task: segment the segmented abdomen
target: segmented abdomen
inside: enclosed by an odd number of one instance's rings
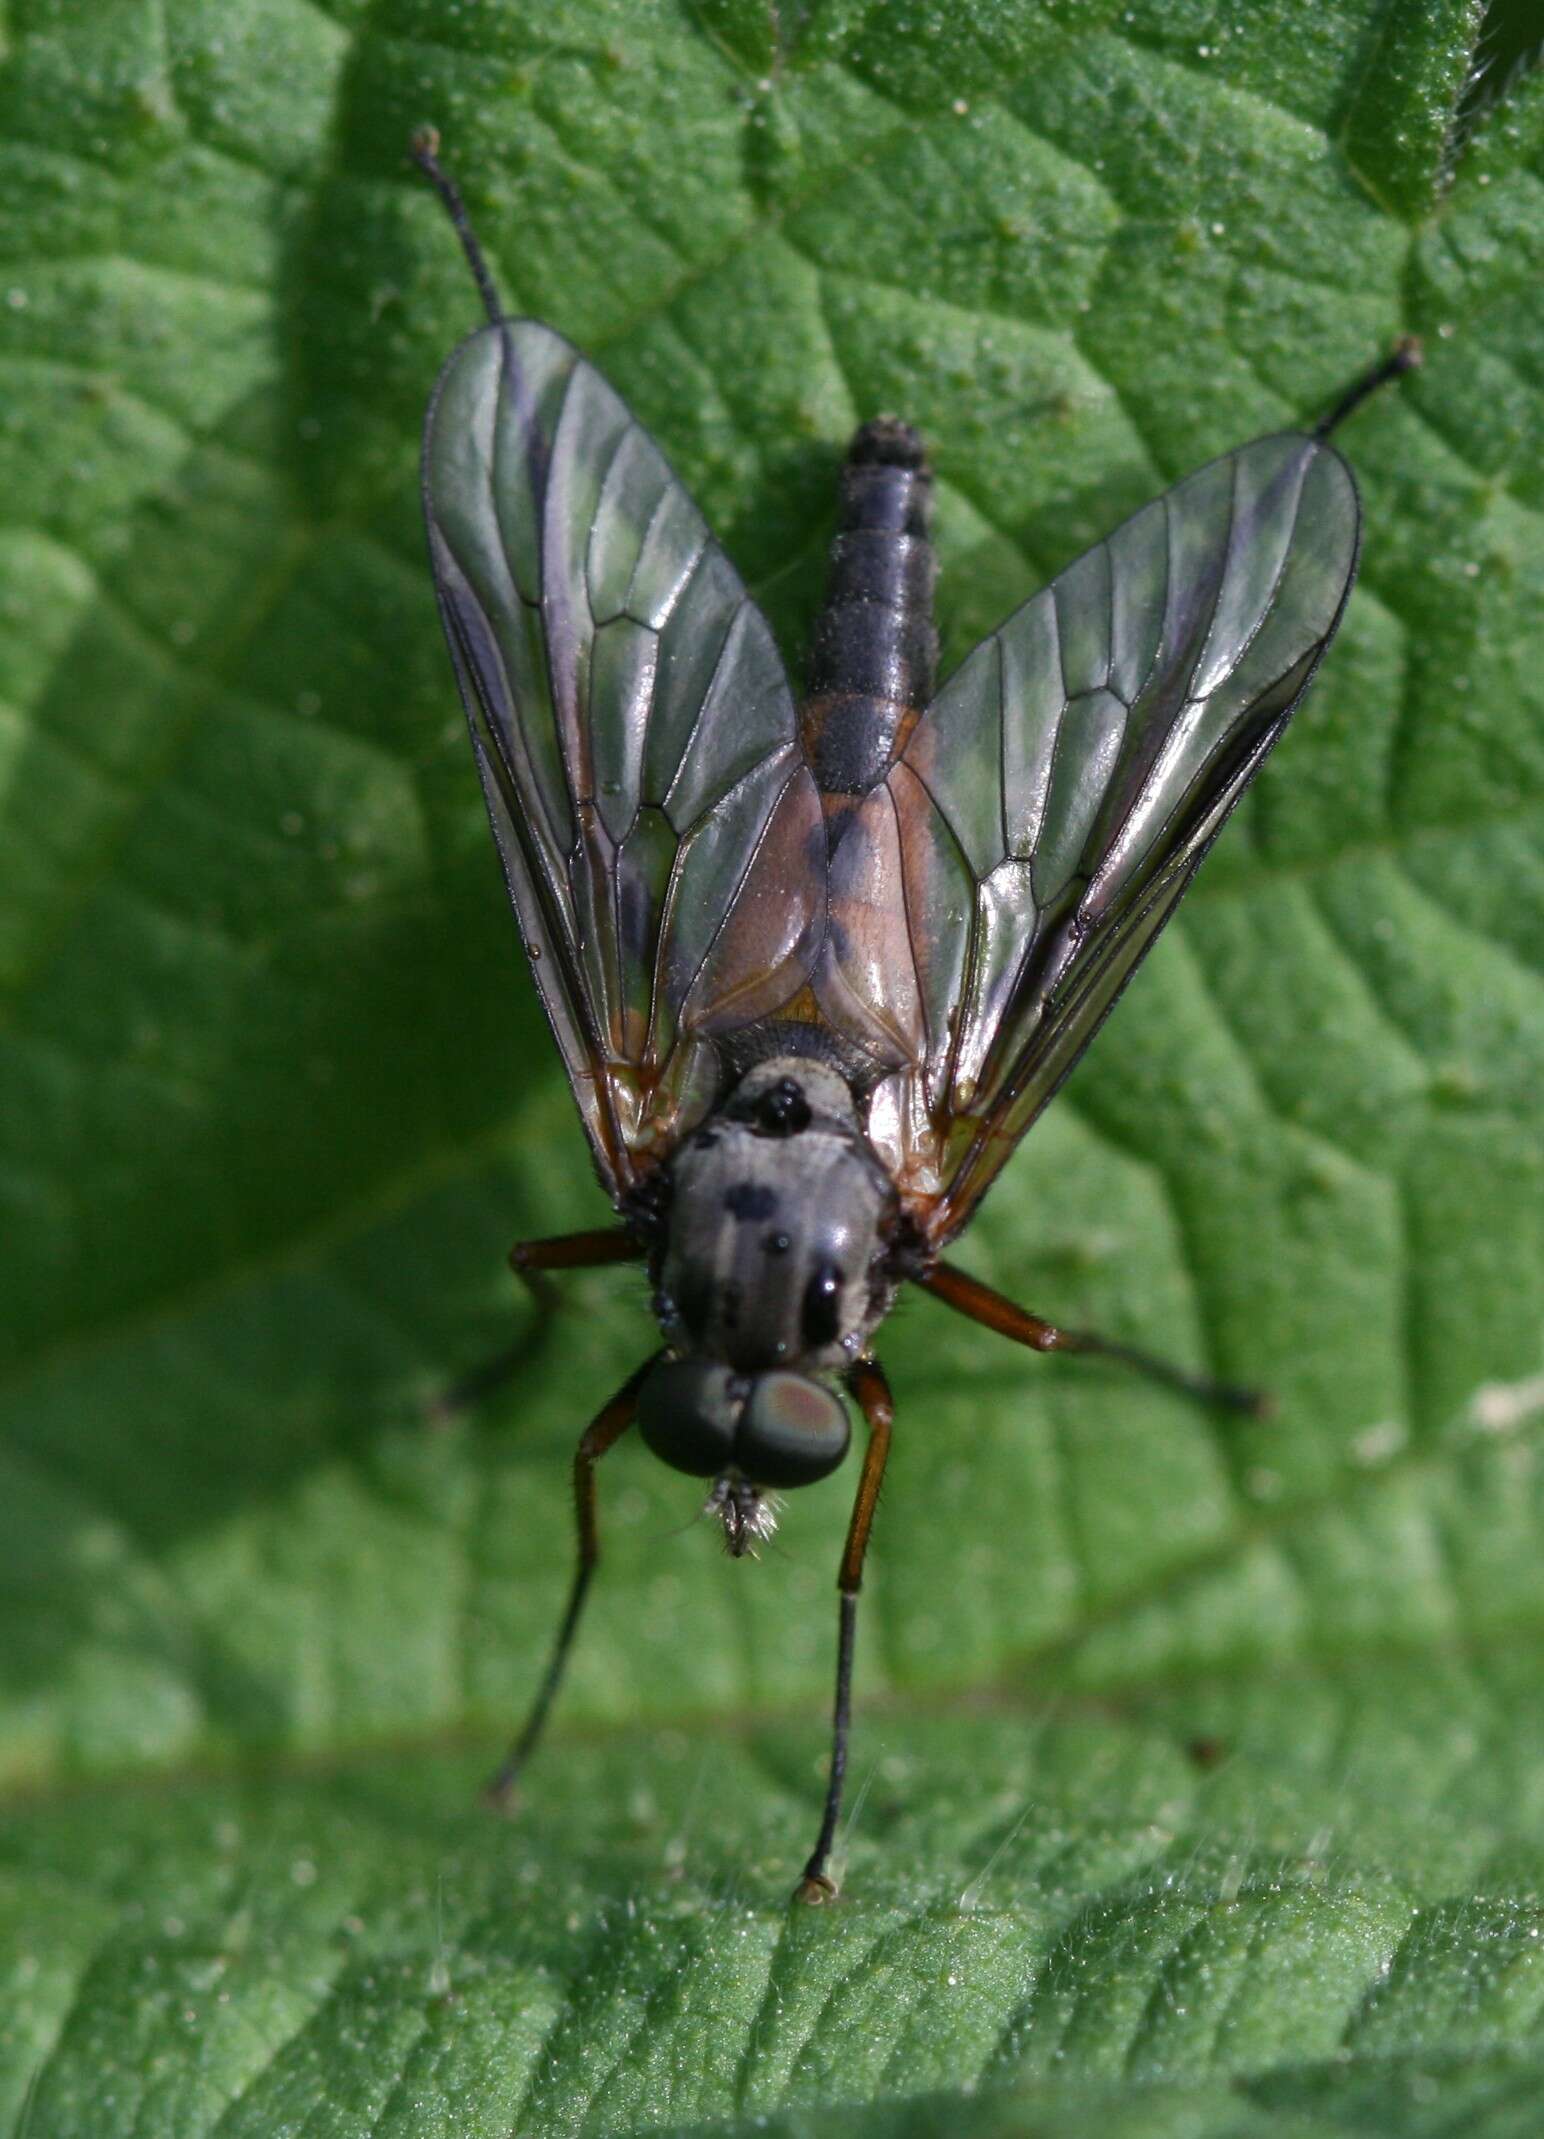
[[[863,794],[883,777],[934,690],[938,640],[933,615],[935,561],[929,538],[931,475],[918,432],[895,418],[878,418],[857,430],[842,469],[838,530],[832,546],[825,601],[815,624],[801,725],[817,783],[825,796],[842,797]]]

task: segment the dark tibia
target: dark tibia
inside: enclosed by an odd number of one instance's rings
[[[513,1379],[539,1348],[547,1332],[550,1316],[561,1306],[561,1295],[547,1280],[547,1272],[608,1265],[642,1258],[647,1250],[625,1227],[614,1227],[519,1243],[509,1253],[509,1265],[530,1295],[539,1313],[536,1322],[514,1343],[472,1369],[432,1401],[429,1412],[435,1424],[446,1425],[476,1406]]]
[[[544,1677],[527,1719],[486,1789],[487,1800],[498,1807],[506,1806],[520,1774],[539,1741],[563,1678],[593,1572],[599,1560],[595,1475],[595,1466],[634,1421],[638,1389],[658,1355],[654,1355],[632,1374],[583,1433],[573,1462],[578,1554],[570,1595]]]
[[[1416,336],[1406,336],[1397,343],[1390,355],[1368,370],[1345,391],[1327,416],[1314,427],[1313,436],[1326,439],[1369,398],[1385,385],[1409,371],[1418,368],[1423,360],[1422,345]]]
[[[914,1281],[956,1311],[1012,1340],[1041,1352],[1062,1351],[1107,1358],[1155,1380],[1200,1403],[1256,1418],[1270,1417],[1275,1405],[1269,1395],[1192,1373],[1138,1349],[1088,1331],[1066,1330],[1040,1319],[985,1284],[942,1261]]]
[[[838,1888],[828,1869],[842,1802],[847,1759],[858,1596],[871,1527],[890,1446],[893,1405],[887,1380],[876,1361],[862,1361],[848,1373],[848,1387],[865,1415],[869,1438],[839,1573],[839,1634],[831,1759],[826,1798],[819,1835],[793,1899],[818,1905],[835,1899]]]

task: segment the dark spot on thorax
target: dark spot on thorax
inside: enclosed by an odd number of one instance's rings
[[[700,1265],[689,1263],[677,1283],[674,1304],[681,1323],[694,1340],[701,1342],[712,1316],[714,1288],[711,1273]]]
[[[746,1181],[735,1184],[725,1193],[724,1207],[737,1221],[748,1222],[761,1221],[771,1217],[777,1208],[778,1198],[776,1192],[767,1186]]]
[[[746,1119],[757,1135],[780,1139],[800,1134],[811,1125],[812,1112],[802,1086],[794,1078],[784,1078],[756,1095],[745,1112],[737,1111],[739,1118]]]
[[[840,1332],[840,1302],[843,1274],[838,1266],[828,1263],[820,1266],[807,1283],[802,1308],[802,1334],[807,1345],[814,1348],[832,1343]]]

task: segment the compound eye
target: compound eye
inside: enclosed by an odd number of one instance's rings
[[[723,1366],[702,1360],[662,1361],[645,1380],[639,1392],[637,1421],[643,1441],[662,1461],[688,1475],[701,1478],[716,1477],[733,1462],[736,1430],[744,1405],[746,1383]]]
[[[850,1426],[845,1407],[829,1389],[805,1376],[775,1370],[754,1380],[734,1441],[734,1462],[742,1473],[761,1487],[791,1487],[820,1480],[838,1467],[845,1456],[850,1440]]]

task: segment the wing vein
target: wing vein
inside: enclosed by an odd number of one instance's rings
[[[437,591],[507,886],[603,1182],[618,1204],[710,1102],[713,1077],[702,1043],[764,1014],[767,998],[809,976],[821,893],[794,775],[802,767],[792,695],[764,621],[667,462],[615,393],[561,336],[538,322],[517,319],[483,327],[450,355],[431,401],[424,446],[424,489]],[[686,824],[679,830],[656,798],[663,789]],[[599,618],[626,623],[609,642]],[[734,648],[747,648],[742,694]],[[663,763],[648,785],[650,746]],[[690,1034],[682,1016],[693,988]]]
[[[710,937],[689,978],[680,989],[680,1002],[685,1004],[714,951],[752,870],[773,822],[800,768],[793,763],[768,810],[732,891],[724,903]],[[687,843],[683,837],[674,863],[664,911],[668,915],[674,905],[681,872],[681,855]],[[764,758],[720,799],[722,803],[768,762]],[[660,942],[662,947],[668,934],[666,922],[662,920]],[[699,823],[705,823],[715,810],[703,812]]]
[[[1315,453],[1292,433],[1219,458],[1078,560],[968,658],[923,718],[930,745],[922,768],[906,760],[921,794],[892,785],[891,803],[916,852],[895,897],[911,943],[923,918],[940,937],[922,942],[935,990],[892,1110],[917,1131],[900,1149],[901,1190],[935,1246],[955,1234],[1024,1131],[1068,1076],[1174,910],[1230,811],[1273,746],[1338,623],[1356,563],[1355,516],[1334,481],[1309,484]],[[967,912],[954,893],[960,841],[952,817],[963,810],[982,866],[966,869]],[[971,673],[987,643],[998,649],[997,679]],[[1000,852],[1025,875],[988,861],[994,814]],[[987,749],[982,723],[996,714],[997,750]],[[988,799],[971,783],[995,776],[1000,792]],[[865,980],[870,999],[888,983],[881,969]],[[967,1065],[977,1089],[962,1103]],[[924,1122],[920,1092],[934,1095]]]

